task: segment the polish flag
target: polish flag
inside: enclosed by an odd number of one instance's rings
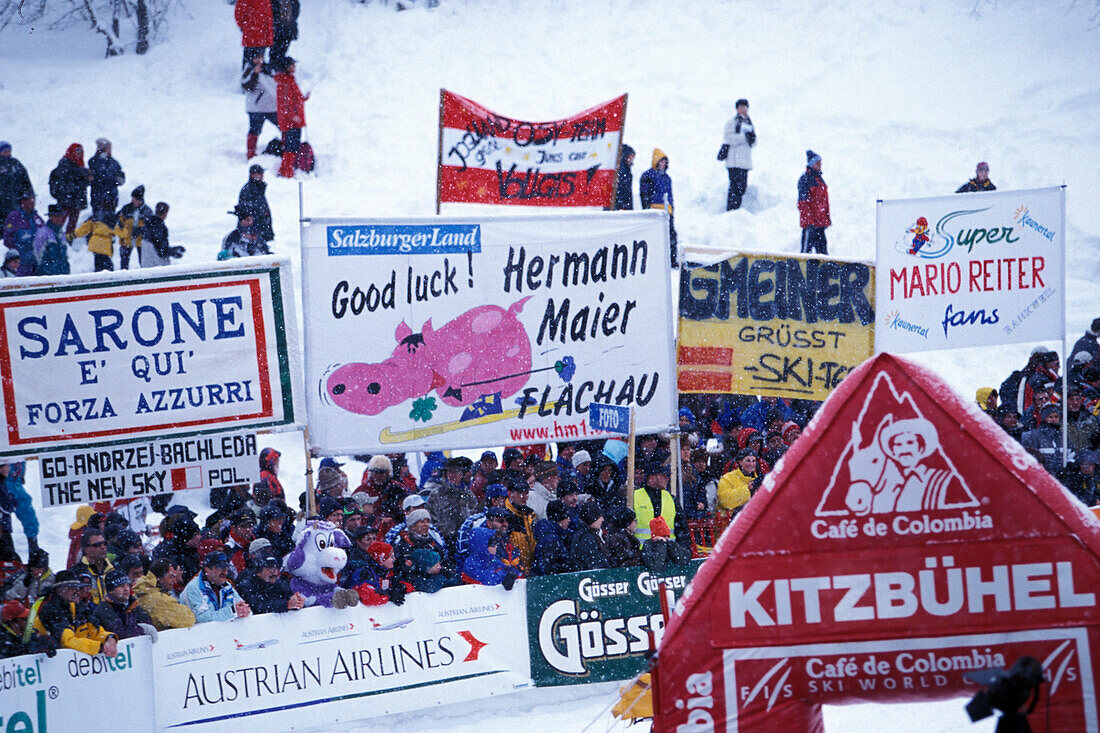
[[[626,108],[626,95],[561,120],[542,122],[515,120],[491,111],[473,101],[441,89],[440,106],[440,140],[437,180],[437,201],[504,205],[610,207],[613,201],[618,159]]]

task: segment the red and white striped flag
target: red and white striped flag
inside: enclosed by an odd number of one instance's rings
[[[610,207],[613,201],[617,160],[625,116],[627,95],[561,120],[545,122],[514,120],[495,113],[470,100],[441,89],[440,106],[440,139],[437,202],[456,202],[505,205]]]

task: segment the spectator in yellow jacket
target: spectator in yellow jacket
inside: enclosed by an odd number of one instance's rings
[[[731,471],[725,474],[719,479],[717,491],[717,509],[722,512],[737,511],[747,503],[751,497],[757,480],[757,469],[758,459],[756,453],[745,447],[736,454],[736,467]]]
[[[170,558],[158,558],[151,563],[149,572],[133,585],[133,590],[139,604],[149,615],[158,631],[173,628],[187,628],[195,625],[196,619],[192,610],[180,602],[172,589],[182,578],[182,570],[179,564]]]
[[[90,584],[89,578],[84,574],[71,570],[57,572],[54,585],[44,598],[37,602],[32,609],[33,628],[40,633],[51,635],[61,648],[66,648],[92,655],[101,653],[110,658],[117,654],[117,637],[91,620],[94,605],[81,600],[82,591]]]
[[[124,237],[124,231],[114,224],[114,215],[108,212],[102,212],[86,220],[76,229],[70,238],[87,237],[88,250],[94,254],[94,271],[110,271],[114,269],[112,260],[114,247],[114,237]]]

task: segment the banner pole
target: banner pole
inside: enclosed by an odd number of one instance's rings
[[[1066,318],[1067,312],[1066,305],[1067,289],[1066,291],[1065,240],[1066,222],[1065,205],[1066,185],[1062,184],[1060,192],[1061,196],[1061,224],[1063,255],[1062,278],[1061,286],[1062,296],[1062,315],[1061,322],[1062,334],[1061,338],[1062,388],[1062,438],[1063,442],[1062,461],[1063,469],[1067,467],[1069,450],[1068,437],[1068,385],[1070,364],[1068,362],[1069,351],[1067,347],[1068,330],[1066,326]]]
[[[442,153],[444,121],[445,90],[440,88],[439,111],[437,161],[437,172],[436,203],[435,212],[437,216],[440,215],[441,205],[442,174]]]
[[[625,484],[627,491],[627,504],[630,509],[634,511],[634,498],[635,450],[635,409],[632,405],[629,409],[629,424],[628,445],[627,468],[627,480]]]
[[[681,474],[682,460],[680,455],[681,447],[681,436],[678,430],[671,435],[672,452],[672,462],[670,476],[670,493],[674,499],[678,498],[678,490],[681,479]]]
[[[303,439],[306,461],[306,469],[305,473],[306,481],[306,490],[307,502],[306,506],[307,518],[316,514],[316,509],[317,503],[313,478],[312,457],[309,436],[309,429],[307,424],[303,430]]]
[[[621,161],[623,140],[625,132],[625,122],[628,99],[628,94],[623,94],[623,101],[622,116],[620,122],[620,130],[614,168],[615,172],[614,181],[612,188],[611,200],[606,208],[608,210],[614,210],[617,199],[619,179],[618,173]]]

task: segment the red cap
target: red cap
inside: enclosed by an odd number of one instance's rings
[[[654,537],[658,537],[671,538],[671,531],[663,515],[652,518],[649,525],[651,534]]]
[[[368,555],[377,562],[380,562],[390,555],[394,551],[391,545],[385,542],[379,541],[374,541],[368,546],[367,551]]]
[[[16,619],[29,617],[29,610],[23,604],[16,600],[12,600],[5,603],[0,608],[0,620],[4,623],[8,623]]]

